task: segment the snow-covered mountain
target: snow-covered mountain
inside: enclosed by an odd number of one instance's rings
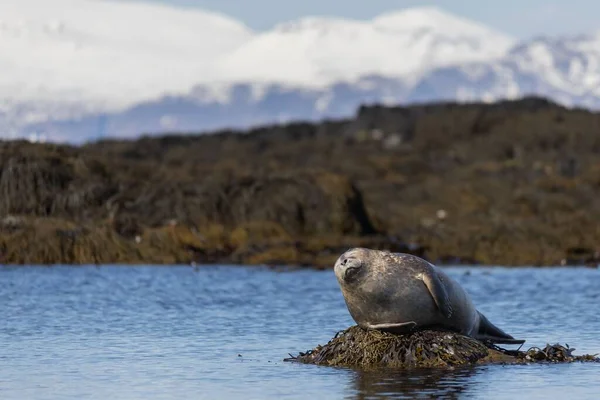
[[[4,117],[0,127],[4,130],[17,129],[26,124],[101,111],[116,111],[143,101],[170,93],[184,93],[196,84],[211,81],[218,71],[214,60],[244,44],[253,36],[253,32],[237,21],[214,13],[147,4],[90,0],[2,0],[0,4],[0,112]]]
[[[413,88],[413,100],[446,99],[464,101],[506,99],[516,98],[532,94],[546,96],[567,106],[581,106],[594,109],[600,108],[600,31],[597,34],[563,38],[551,38],[539,37],[515,46],[507,55],[499,59],[480,63],[473,63],[437,69],[424,76],[420,83]]]
[[[445,13],[434,7],[422,7],[384,14],[370,21],[358,21],[334,18],[306,18],[277,25],[272,30],[257,35],[244,45],[224,57],[221,64],[228,81],[245,82],[276,83],[314,88],[359,79],[366,75],[375,74],[398,78],[417,78],[429,69],[469,61],[486,60],[505,54],[514,42],[507,36],[475,23]]]
[[[185,92],[194,84],[209,82],[218,71],[213,60],[236,49],[252,37],[253,33],[243,25],[232,19],[203,11],[186,10],[150,4],[88,0],[3,0],[0,4],[0,97],[18,100],[85,101],[113,107],[127,105],[169,92]]]
[[[297,119],[315,119],[350,116],[363,103],[401,103],[444,99],[489,100],[532,94],[547,95],[563,103],[600,107],[600,34],[567,38],[536,38],[520,43],[501,33],[433,7],[420,7],[384,14],[368,21],[310,17],[283,23],[266,32],[255,32],[230,17],[203,11],[112,0],[3,0],[0,4],[0,138],[43,134],[48,140],[79,142],[103,136],[136,136],[143,133],[174,131],[197,131],[247,126]]]

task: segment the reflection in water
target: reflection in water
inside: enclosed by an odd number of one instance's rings
[[[451,370],[434,370],[420,369],[411,371],[382,369],[366,371],[357,370],[352,373],[352,395],[347,397],[358,400],[384,398],[389,399],[439,398],[458,399],[474,382],[472,378],[477,372],[476,367],[464,367]]]

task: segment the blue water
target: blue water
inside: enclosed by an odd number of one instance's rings
[[[332,271],[288,270],[276,271],[258,267],[144,267],[0,267],[0,399],[238,399],[324,399],[411,398],[428,397],[496,399],[600,398],[600,364],[580,363],[554,365],[484,366],[434,372],[371,372],[282,362],[283,358],[325,343],[337,332],[353,324]],[[559,342],[576,348],[575,354],[600,353],[600,270],[581,268],[540,269],[462,268],[446,269],[468,290],[477,306],[488,318],[515,337],[528,339],[525,347]]]

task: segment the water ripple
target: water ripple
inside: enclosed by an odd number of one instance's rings
[[[483,398],[596,398],[600,366],[584,364],[462,368],[444,372],[363,371],[282,363],[289,352],[296,353],[326,342],[337,332],[353,324],[332,271],[299,271],[277,272],[263,268],[212,266],[193,268],[183,266],[161,267],[92,266],[88,267],[13,267],[0,269],[0,399],[171,399],[185,397],[213,399],[318,398]],[[600,353],[600,318],[597,310],[600,282],[600,271],[592,269],[540,269],[462,268],[447,269],[469,292],[480,311],[512,335],[527,338],[527,346],[566,341],[580,353]]]

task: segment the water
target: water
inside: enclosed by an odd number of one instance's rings
[[[598,398],[600,391],[600,364],[580,364],[471,367],[442,372],[367,372],[282,362],[283,358],[325,343],[337,332],[353,324],[332,271],[277,271],[255,267],[103,267],[3,267],[0,271],[0,399],[14,399],[272,399],[315,399],[420,398],[429,397],[494,399]],[[600,288],[600,271],[595,269],[508,269],[475,267],[447,269],[450,275],[462,282],[482,313],[514,336],[527,339],[526,347],[559,342],[576,348],[575,354],[600,353],[600,317],[598,311]]]

